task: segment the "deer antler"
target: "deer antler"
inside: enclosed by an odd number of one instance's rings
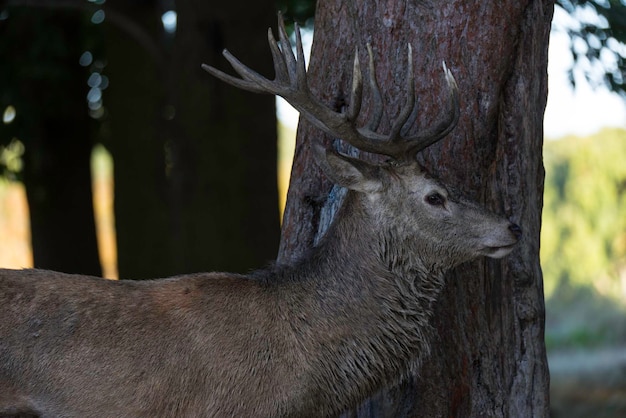
[[[279,43],[275,40],[271,28],[268,31],[268,39],[273,59],[275,71],[275,80],[269,80],[243,64],[226,49],[222,53],[241,78],[236,78],[204,63],[202,68],[219,79],[234,86],[257,93],[269,93],[281,96],[303,115],[310,122],[323,131],[347,142],[360,150],[389,156],[399,160],[413,159],[415,154],[446,136],[455,126],[459,117],[458,89],[453,76],[443,62],[443,69],[449,89],[450,110],[433,127],[422,131],[413,136],[406,137],[402,135],[403,128],[412,126],[418,114],[414,112],[415,102],[415,86],[413,70],[412,49],[408,44],[407,89],[407,99],[389,133],[385,135],[376,132],[382,116],[383,104],[375,73],[373,56],[371,46],[367,45],[369,60],[369,81],[373,104],[373,114],[369,122],[364,127],[357,127],[356,123],[361,109],[363,85],[357,48],[355,53],[351,94],[347,113],[336,112],[326,106],[311,94],[308,84],[300,31],[296,23],[296,56],[294,55],[281,15],[278,16]]]

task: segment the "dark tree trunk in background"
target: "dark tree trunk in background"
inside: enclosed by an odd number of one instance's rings
[[[115,1],[111,0],[106,3],[108,17],[104,24],[104,33],[107,65],[102,73],[110,79],[108,88],[104,92],[104,105],[107,110],[107,117],[104,123],[104,144],[112,154],[114,162],[114,205],[117,245],[118,267],[120,278],[134,278],[138,279],[164,276],[174,273],[171,263],[171,243],[169,233],[167,205],[167,188],[164,151],[165,143],[162,113],[164,109],[164,90],[162,71],[164,53],[159,43],[162,32],[160,19],[161,13],[156,2]],[[122,26],[118,25],[111,17],[113,11],[122,18]]]
[[[424,126],[445,108],[445,83],[440,64],[444,59],[458,81],[462,108],[459,124],[449,137],[423,153],[424,164],[442,179],[497,212],[505,214],[524,228],[524,238],[515,251],[503,260],[482,260],[461,266],[449,275],[445,289],[436,305],[433,324],[437,332],[432,353],[417,375],[398,387],[387,389],[364,403],[351,415],[361,417],[548,417],[548,373],[544,342],[544,301],[539,256],[539,236],[543,186],[542,144],[543,136],[543,115],[547,93],[547,48],[554,1],[414,2],[396,1],[363,3],[323,0],[318,3],[315,35],[309,71],[313,92],[330,106],[339,106],[349,94],[354,46],[361,48],[361,62],[366,62],[364,44],[371,42],[377,64],[377,73],[388,111],[379,128],[384,132],[405,99],[406,42],[412,43],[420,114],[418,126]],[[337,205],[334,194],[327,198],[330,187],[314,164],[307,144],[323,134],[304,122],[299,129],[279,259],[284,261],[299,256],[313,243],[319,230],[324,230]]]
[[[132,21],[135,29],[130,31],[125,19],[118,19],[107,27],[108,64],[106,71],[111,81],[104,103],[110,110],[107,145],[113,153],[115,165],[115,204],[120,277],[145,278],[205,270],[245,271],[262,265],[274,258],[279,238],[279,227],[276,173],[276,122],[272,97],[247,95],[214,79],[199,67],[204,62],[224,68],[227,64],[220,54],[226,44],[249,63],[267,73],[271,73],[271,63],[264,40],[258,38],[274,20],[273,3],[266,1],[254,2],[244,7],[237,3],[219,3],[193,1],[177,3],[177,33],[168,35],[161,28],[161,13],[157,3],[111,1],[106,2],[111,11]]]
[[[54,117],[38,122],[39,134],[33,138],[32,147],[26,147],[24,171],[24,181],[30,213],[30,224],[34,267],[64,272],[85,274],[98,276],[102,274],[98,253],[93,206],[90,161],[92,148],[89,133],[89,121],[86,112],[85,96],[87,91],[81,91],[78,97],[68,97],[62,102],[66,109],[73,107],[75,112],[66,119]],[[68,96],[75,87],[68,85]],[[85,78],[84,74],[80,74],[81,79]]]
[[[46,9],[14,8],[6,22],[5,40],[11,52],[3,58],[13,66],[15,79],[9,82],[19,119],[15,122],[23,127],[17,136],[25,145],[23,178],[29,206],[34,267],[81,274],[101,275],[96,238],[91,185],[90,159],[92,148],[91,135],[93,128],[86,103],[88,73],[79,63],[79,58],[84,50],[83,40],[85,36],[82,13],[74,11],[55,11]]]
[[[167,142],[171,144],[172,172],[172,211],[174,242],[183,244],[174,249],[181,271],[218,270],[245,272],[262,266],[275,258],[280,237],[277,179],[277,136],[274,97],[270,95],[251,95],[217,80],[201,69],[200,64],[205,63],[230,71],[228,62],[221,55],[226,46],[243,60],[264,74],[272,75],[273,69],[264,33],[275,21],[274,2],[266,0],[249,2],[243,5],[239,2],[211,2],[196,0],[177,3],[178,25],[170,68],[169,93],[168,101],[174,107],[176,115],[169,126]]]

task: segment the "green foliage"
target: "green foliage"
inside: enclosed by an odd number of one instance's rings
[[[313,19],[316,5],[316,0],[276,0],[277,8],[281,11],[287,22],[291,22],[295,21],[303,25],[307,20]]]
[[[0,174],[19,179],[21,175],[21,161],[18,157],[27,149],[30,154],[39,152],[38,138],[43,136],[42,132],[50,130],[50,121],[67,121],[75,118],[77,106],[72,105],[84,95],[86,99],[88,90],[87,81],[90,74],[89,68],[81,68],[80,57],[85,51],[98,52],[97,27],[88,20],[91,13],[70,8],[51,11],[46,8],[10,6],[4,9],[0,7],[0,56],[3,61],[0,65]],[[16,155],[17,142],[23,148]],[[90,66],[104,65],[98,61]],[[89,111],[85,100],[84,111]]]
[[[562,282],[546,303],[546,330],[545,341],[548,349],[563,348],[596,347],[606,345],[623,345],[626,341],[626,306],[617,298],[600,294],[592,285],[581,285]]]
[[[597,70],[602,73],[602,78],[606,85],[613,91],[626,95],[626,1],[622,0],[557,0],[557,4],[567,12],[577,21],[575,25],[566,28],[571,40],[571,49],[576,65],[584,69],[588,80],[595,84]],[[570,78],[573,83],[573,75],[570,70]]]
[[[549,296],[562,280],[580,285],[591,285],[598,276],[612,277],[617,280],[618,270],[626,264],[626,165],[626,130],[605,130],[588,138],[571,137],[545,143],[544,156],[547,174],[543,217],[542,244],[541,252],[546,280],[546,288]]]
[[[5,146],[0,144],[0,176],[4,176],[8,179],[15,179],[18,174],[22,171],[23,163],[22,157],[24,153],[24,145],[18,139],[14,138],[9,144]]]
[[[601,316],[596,310],[605,312],[604,319],[623,317],[626,306],[626,184],[626,131],[612,128],[586,138],[569,137],[556,141],[547,141],[544,148],[544,161],[546,168],[546,176],[541,240],[541,256],[545,288],[548,305],[555,309],[552,319],[569,319],[570,325],[549,336],[549,341],[556,341],[585,344],[594,339],[607,340],[608,334],[601,330],[607,327],[606,322],[597,322]],[[609,308],[615,315],[606,314]],[[616,338],[626,338],[626,333]]]

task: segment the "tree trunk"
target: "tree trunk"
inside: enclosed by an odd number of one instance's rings
[[[72,273],[100,276],[102,272],[98,255],[94,214],[90,165],[92,146],[89,136],[89,123],[83,94],[77,97],[67,98],[63,104],[68,109],[73,103],[74,113],[68,119],[60,120],[54,117],[39,121],[39,134],[33,139],[32,146],[26,148],[24,174],[24,180],[30,215],[31,237],[34,267]],[[74,89],[68,85],[68,92]]]
[[[280,234],[277,176],[277,128],[274,97],[270,95],[251,95],[217,80],[201,69],[202,62],[226,69],[230,66],[221,54],[226,45],[243,60],[264,74],[272,74],[272,64],[265,37],[261,35],[276,21],[272,1],[252,1],[244,7],[238,2],[222,2],[217,8],[214,2],[197,0],[177,3],[178,25],[168,81],[168,102],[176,109],[168,133],[172,161],[171,184],[172,229],[174,242],[182,244],[173,249],[177,255],[179,271],[187,272],[213,270],[245,272],[264,265],[275,258]]]
[[[387,111],[379,130],[386,131],[405,98],[406,43],[412,43],[420,114],[416,126],[425,126],[446,108],[446,87],[440,63],[445,60],[459,84],[462,117],[451,135],[419,156],[432,173],[498,213],[506,214],[524,229],[524,238],[515,251],[503,260],[481,260],[462,266],[448,275],[446,287],[437,304],[433,320],[437,335],[432,355],[415,376],[395,388],[386,389],[349,414],[360,417],[537,417],[548,416],[548,373],[544,342],[544,307],[541,270],[539,264],[539,238],[543,185],[542,145],[543,135],[543,115],[547,93],[547,48],[554,1],[547,0],[466,2],[456,1],[442,3],[393,1],[362,3],[327,0],[318,2],[315,35],[309,69],[311,90],[324,102],[338,110],[349,94],[354,47],[359,46],[361,62],[366,62],[365,44],[371,42],[377,64],[377,74]],[[327,226],[339,204],[341,193],[330,193],[331,185],[315,166],[307,144],[323,135],[309,124],[301,121],[278,261],[294,260],[310,247]]]
[[[167,203],[167,185],[164,153],[165,143],[162,114],[165,94],[162,79],[163,51],[159,42],[161,32],[158,2],[151,1],[143,3],[111,0],[105,4],[108,19],[103,23],[107,65],[102,73],[110,79],[109,86],[103,93],[103,100],[107,113],[103,131],[104,144],[112,153],[114,164],[114,202],[118,269],[120,278],[144,279],[169,275],[175,273],[171,266]],[[118,25],[109,15],[121,16],[128,26]],[[143,34],[134,37],[130,33]]]
[[[210,2],[193,1],[177,4],[177,29],[175,34],[168,34],[160,27],[162,10],[157,2],[140,3],[111,1],[106,4],[115,17],[107,27],[108,64],[106,71],[112,81],[105,95],[105,106],[111,107],[107,143],[113,154],[115,166],[115,205],[120,277],[141,279],[196,271],[223,270],[244,272],[264,264],[273,258],[279,241],[279,218],[276,173],[276,121],[272,96],[251,97],[219,82],[200,69],[203,62],[219,66],[228,65],[220,54],[225,45],[248,54],[244,59],[257,68],[271,72],[271,63],[264,40],[258,38],[274,20],[272,5],[261,1],[242,8],[238,3],[216,5]]]
[[[10,11],[9,17],[4,25],[1,51],[7,52],[3,58],[7,73],[3,73],[4,81],[9,85],[0,89],[6,93],[17,109],[18,118],[14,123],[17,129],[15,136],[25,144],[23,177],[29,207],[34,267],[81,274],[101,275],[96,236],[92,196],[90,162],[92,148],[91,133],[94,127],[86,104],[88,72],[77,63],[84,50],[83,38],[87,37],[82,13],[74,11],[51,11],[44,9],[14,7]]]

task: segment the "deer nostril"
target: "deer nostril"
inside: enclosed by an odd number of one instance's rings
[[[520,239],[522,235],[522,230],[520,226],[514,223],[512,223],[509,225],[509,229],[513,234],[516,238],[516,239]]]

